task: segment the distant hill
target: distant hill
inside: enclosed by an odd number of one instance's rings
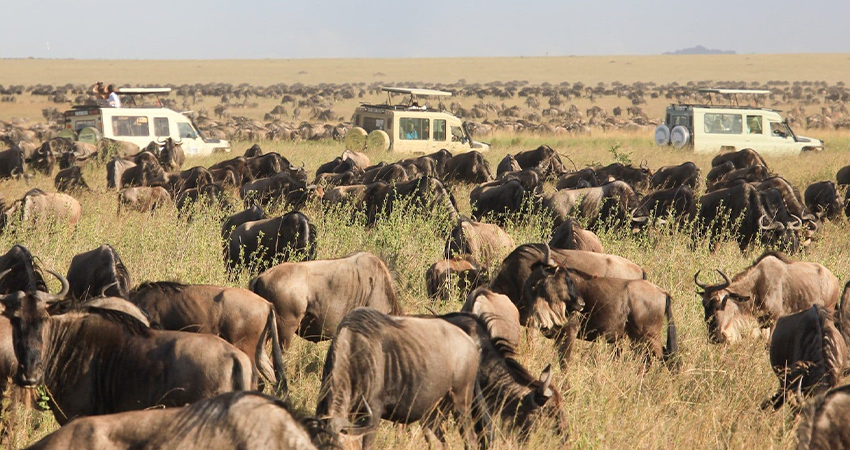
[[[704,55],[727,54],[736,54],[735,50],[729,50],[709,49],[701,45],[696,45],[698,46],[662,53],[665,55]]]

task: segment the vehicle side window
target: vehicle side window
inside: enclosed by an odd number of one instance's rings
[[[758,115],[747,115],[747,134],[763,134],[762,116]]]
[[[385,121],[383,118],[379,118],[363,117],[363,124],[362,126],[367,133],[369,133],[377,129],[384,130]]]
[[[150,136],[150,134],[148,118],[144,116],[113,116],[112,121],[112,128],[116,136]]]
[[[739,114],[715,113],[704,113],[704,132],[712,134],[741,134],[743,130],[742,116]]]
[[[773,137],[786,138],[787,136],[786,129],[784,125],[780,122],[770,122],[771,134]]]
[[[434,119],[434,124],[433,141],[446,141],[446,120],[440,119]]]
[[[193,128],[190,123],[182,122],[177,122],[179,137],[182,138],[188,138],[192,139],[197,138],[197,134]]]
[[[169,123],[167,118],[163,118],[156,117],[154,120],[154,132],[156,137],[166,137],[170,135]]]
[[[403,140],[427,140],[430,136],[430,120],[426,118],[400,118],[399,121],[400,128],[399,133],[399,138]]]
[[[459,142],[463,141],[464,135],[464,134],[461,127],[457,126],[453,126],[451,128],[451,132],[452,136],[451,138],[453,142]]]

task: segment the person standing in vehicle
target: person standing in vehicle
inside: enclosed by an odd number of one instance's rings
[[[110,84],[107,88],[108,96],[107,101],[110,107],[121,108],[121,101],[116,91],[115,90],[114,85]]]

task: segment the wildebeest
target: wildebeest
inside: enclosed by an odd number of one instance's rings
[[[593,228],[599,225],[630,225],[632,221],[644,217],[646,213],[637,211],[639,206],[637,196],[631,186],[623,181],[614,181],[598,187],[558,191],[543,196],[542,206],[544,211],[548,212],[553,218],[556,226],[561,224],[566,218],[570,216],[573,209],[577,208],[581,216],[587,219],[589,228]]]
[[[832,220],[838,217],[841,213],[841,206],[835,184],[831,181],[823,181],[811,184],[806,189],[804,195],[806,206],[810,212],[814,213],[816,216]]]
[[[127,298],[132,284],[129,272],[115,249],[110,244],[104,244],[95,249],[75,255],[72,259],[68,270],[67,279],[69,283],[69,298],[76,300],[86,300],[93,297],[104,296]]]
[[[261,156],[264,154],[259,144],[253,144],[252,146],[247,149],[246,150],[244,154],[245,159],[246,158],[252,158]]]
[[[523,169],[516,160],[511,154],[507,154],[500,162],[497,167],[497,177],[501,177],[505,173],[515,171],[520,171]]]
[[[59,450],[73,448],[85,448],[107,450],[120,450],[136,448],[160,449],[209,450],[251,449],[260,448],[272,450],[315,450],[322,448],[327,439],[320,428],[308,420],[299,420],[282,400],[256,392],[237,391],[226,393],[183,407],[137,411],[75,419],[30,447],[35,450]]]
[[[452,157],[445,163],[445,168],[442,174],[443,180],[450,182],[454,181],[468,183],[482,183],[492,180],[489,164],[481,153],[475,150],[468,152],[459,154]]]
[[[275,307],[280,335],[285,348],[289,347],[296,334],[309,341],[316,342],[331,338],[335,335],[337,327],[349,311],[360,306],[366,306],[391,315],[401,314],[401,309],[395,295],[389,270],[380,258],[368,252],[358,252],[343,258],[280,264],[265,271],[250,282],[249,289],[269,301]]]
[[[534,169],[526,169],[524,170],[503,173],[499,178],[502,182],[506,182],[510,180],[518,180],[526,191],[532,193],[536,196],[543,195],[543,180],[539,173]]]
[[[696,217],[697,209],[696,199],[692,190],[686,186],[657,190],[643,197],[639,201],[639,210],[644,210],[651,216],[657,218],[666,218],[668,214],[677,219],[687,222],[692,220]]]
[[[686,186],[693,190],[697,189],[699,183],[700,171],[694,162],[686,162],[679,165],[673,166],[664,166],[658,169],[652,176],[650,180],[650,189],[665,189]]]
[[[522,169],[536,168],[546,179],[554,179],[565,172],[562,161],[556,151],[547,145],[540,145],[537,149],[519,152],[513,157]]]
[[[824,394],[813,399],[803,408],[799,425],[797,430],[798,450],[808,450],[845,449],[850,447],[850,429],[847,425],[850,421],[850,385],[845,385],[830,390]]]
[[[254,179],[269,177],[281,172],[285,172],[291,175],[295,175],[291,172],[297,172],[300,170],[292,166],[287,159],[276,153],[268,153],[260,156],[250,157],[246,156],[247,160],[247,165]]]
[[[469,293],[461,309],[462,312],[469,312],[485,319],[489,330],[492,337],[504,340],[514,348],[518,347],[521,335],[521,329],[519,313],[517,308],[507,296],[493,292],[486,288],[480,287]]]
[[[364,195],[364,201],[366,208],[367,221],[368,225],[374,225],[381,216],[391,216],[393,210],[397,207],[396,203],[400,201],[408,201],[407,206],[416,210],[435,214],[439,212],[447,212],[451,219],[457,219],[457,207],[454,198],[448,191],[440,180],[435,178],[423,177],[403,183],[393,185],[380,182],[367,185]]]
[[[470,193],[470,200],[472,216],[477,220],[487,217],[500,224],[504,224],[512,218],[521,218],[525,211],[525,201],[534,194],[527,192],[519,180],[500,180],[481,185],[473,189]]]
[[[252,292],[244,289],[206,285],[190,285],[174,282],[146,282],[135,288],[130,294],[130,301],[148,313],[151,321],[163,329],[217,335],[253,358],[256,367],[265,379],[278,386],[280,394],[285,394],[287,389],[284,366],[276,318],[273,307],[264,299]],[[264,347],[271,342],[272,356],[271,361]]]
[[[588,230],[582,228],[571,218],[567,218],[565,221],[556,227],[548,244],[552,248],[574,250],[581,250],[599,253],[605,253],[600,240],[596,234]]]
[[[191,216],[192,213],[203,208],[228,208],[230,205],[226,194],[224,188],[216,184],[210,184],[199,188],[193,188],[181,190],[176,196],[175,205],[182,216],[187,215]]]
[[[451,231],[445,249],[445,257],[450,257],[454,254],[469,254],[476,261],[488,267],[502,259],[504,254],[513,249],[516,245],[512,237],[497,225],[477,222],[461,217]]]
[[[103,137],[98,141],[97,146],[98,158],[103,161],[114,156],[121,158],[133,157],[141,151],[141,148],[135,144],[127,141],[111,139],[112,138]]]
[[[0,273],[7,273],[0,278],[0,295],[8,294],[18,291],[30,292],[35,291],[47,291],[47,286],[38,266],[29,250],[25,247],[19,244],[14,244],[9,251],[0,257]]]
[[[22,151],[14,149],[10,149],[0,152],[0,178],[17,178],[26,175],[26,165]]]
[[[730,280],[722,271],[717,270],[725,282],[714,285],[708,285],[699,281],[699,270],[694,277],[695,284],[703,291],[698,293],[702,298],[709,338],[714,343],[733,341],[740,337],[739,318],[746,316],[755,316],[762,325],[772,326],[778,318],[807,309],[813,305],[819,305],[831,312],[837,303],[839,296],[839,284],[837,278],[820,263],[793,261],[782,254],[775,252],[765,252],[753,264]]]
[[[54,184],[58,192],[67,192],[81,190],[89,190],[89,187],[82,176],[80,167],[74,166],[66,169],[60,170],[54,180]]]
[[[299,211],[292,211],[280,217],[247,222],[236,227],[229,237],[226,264],[229,270],[233,270],[240,265],[248,265],[253,269],[262,269],[269,266],[274,260],[287,261],[300,254],[305,260],[315,259],[316,251],[316,227],[310,221],[308,217]]]
[[[131,167],[125,167],[121,175],[121,182],[120,187],[148,186],[152,181],[162,177],[164,173],[163,169],[157,161],[143,161]],[[116,170],[120,164],[116,161]],[[140,155],[149,154],[143,151]]]
[[[735,165],[731,161],[727,161],[719,165],[714,166],[710,169],[706,176],[706,186],[709,190],[715,184],[723,178],[726,174],[731,172],[735,170]]]
[[[397,163],[393,163],[365,170],[363,176],[363,182],[366,184],[371,184],[376,182],[395,183],[400,183],[408,181],[410,179],[409,175],[410,175],[403,165]]]
[[[180,169],[185,161],[185,155],[182,146],[182,141],[175,142],[171,137],[167,137],[162,142],[162,147],[159,153],[159,161],[164,170],[169,171],[175,171]]]
[[[798,190],[785,179],[779,176],[773,176],[757,184],[756,187],[760,192],[764,193],[771,189],[776,189],[780,193],[782,204],[787,212],[789,214],[797,217],[808,223],[809,227],[815,229],[817,228],[817,223],[818,218],[813,215],[804,204],[803,199]]]
[[[542,330],[546,335],[555,336],[559,345],[562,364],[569,360],[574,339],[578,337],[590,341],[602,338],[611,343],[627,338],[637,347],[658,359],[668,360],[677,350],[677,332],[672,313],[672,300],[670,294],[646,280],[629,280],[605,277],[589,277],[576,271],[553,265],[539,265],[533,270],[523,289],[520,320],[525,325]],[[661,335],[665,318],[667,322],[667,346],[662,346]],[[583,312],[579,320],[569,318],[572,312]]]
[[[458,255],[451,258],[435,262],[427,270],[425,275],[427,295],[432,299],[451,300],[452,286],[456,285],[462,297],[471,290],[487,282],[487,272],[481,268],[470,255]]]
[[[348,313],[339,325],[338,332],[326,356],[316,414],[336,434],[343,432],[361,440],[363,449],[371,448],[380,419],[403,423],[420,421],[428,441],[433,447],[442,448],[444,444],[442,425],[446,414],[452,412],[459,425],[467,447],[477,445],[483,449],[492,438],[490,416],[478,383],[480,360],[478,344],[460,328],[440,318],[392,317],[370,308],[357,308]]]
[[[120,189],[122,186],[123,175],[126,170],[137,165],[136,163],[129,159],[125,159],[116,157],[106,163],[107,173],[107,187],[113,189]]]
[[[82,217],[82,208],[79,202],[71,196],[61,193],[47,193],[37,188],[33,188],[21,198],[5,209],[0,216],[0,229],[16,221],[24,223],[37,222],[43,220],[54,221],[58,224],[64,223],[74,228]]]
[[[741,169],[758,165],[768,167],[761,155],[752,149],[746,148],[739,151],[724,153],[719,154],[713,158],[711,164],[713,168],[730,161],[734,165],[735,169]]]
[[[238,213],[236,213],[228,217],[224,222],[221,229],[222,242],[224,242],[226,246],[230,239],[228,239],[235,228],[247,222],[262,220],[268,218],[262,208],[257,205],[252,205],[252,206]]]
[[[284,200],[295,208],[300,208],[305,205],[311,193],[317,192],[316,185],[307,185],[306,182],[293,178],[288,172],[282,172],[266,178],[260,178],[242,185],[240,192],[240,197],[249,205],[256,203],[263,205],[267,205],[274,201]]]
[[[160,208],[165,205],[173,203],[171,197],[166,189],[160,186],[151,187],[145,186],[123,188],[118,194],[118,208],[117,212],[120,216],[122,208],[143,212],[152,212]]]
[[[847,363],[847,343],[833,322],[832,314],[821,306],[815,305],[805,310],[784,316],[778,319],[770,337],[769,349],[771,366],[779,379],[780,387],[774,396],[762,404],[762,408],[770,407],[779,408],[796,391],[802,395],[817,395],[835,386],[841,377]]]
[[[218,337],[198,334],[152,330],[128,315],[117,311],[92,309],[85,313],[75,312],[52,317],[47,314],[47,304],[65,296],[68,290],[67,281],[62,277],[62,291],[56,295],[40,292],[10,294],[3,298],[6,308],[4,314],[10,317],[14,332],[14,346],[19,365],[15,378],[16,384],[27,387],[43,384],[51,394],[49,404],[58,424],[63,425],[74,417],[105,414],[146,408],[158,405],[179,406],[233,390],[250,390],[257,387],[251,360],[242,352]]]
[[[588,167],[581,170],[567,173],[561,176],[556,185],[556,190],[572,189],[576,189],[599,186],[599,182],[595,171],[592,167]]]
[[[231,159],[219,162],[208,167],[211,173],[215,176],[215,171],[219,170],[230,169],[235,174],[240,185],[248,181],[253,181],[253,176],[247,164],[247,157],[243,156],[238,156]]]
[[[644,164],[637,168],[630,165],[624,165],[621,163],[612,163],[607,166],[596,168],[595,173],[598,180],[617,180],[625,182],[635,190],[640,190],[648,186],[652,173],[650,169]]]

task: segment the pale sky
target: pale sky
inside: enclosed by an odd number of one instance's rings
[[[850,53],[850,0],[767,1],[713,0],[698,2],[688,0],[502,1],[425,0],[419,1],[372,1],[182,0],[106,1],[85,0],[1,0],[0,9],[4,18],[0,27],[0,58],[155,59],[317,58],[606,55],[655,54],[698,45],[743,53]]]

